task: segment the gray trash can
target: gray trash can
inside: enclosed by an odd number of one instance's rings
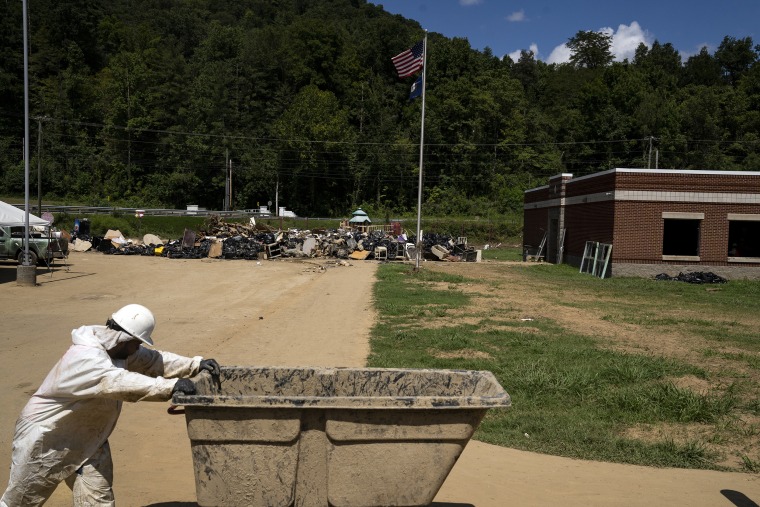
[[[223,367],[221,391],[205,372],[194,379],[199,393],[193,396],[174,394],[173,404],[184,406],[193,459],[198,503],[202,506],[375,506],[421,506],[430,504],[489,407],[510,407],[511,399],[490,372],[457,370],[314,368],[265,368]]]

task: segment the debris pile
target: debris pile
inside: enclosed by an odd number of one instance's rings
[[[664,273],[659,274],[654,277],[656,280],[671,281],[678,281],[696,284],[706,284],[727,283],[726,279],[711,272],[691,272],[685,274],[681,272],[676,276],[672,277]]]
[[[250,225],[224,222],[217,216],[212,216],[198,233],[186,230],[182,239],[163,241],[151,234],[145,235],[141,243],[124,239],[120,232],[111,230],[103,237],[81,235],[76,239],[86,251],[87,242],[96,250],[109,255],[137,255],[187,259],[212,258],[257,260],[281,257],[328,258],[362,260],[366,259],[385,260],[415,260],[415,235],[397,234],[376,230],[364,232],[352,228],[300,230],[294,229],[284,231],[257,224],[252,220]],[[480,261],[479,251],[467,245],[467,239],[463,237],[455,238],[440,234],[424,234],[422,238],[423,259],[453,262],[466,261],[471,262]]]
[[[209,252],[211,245],[211,241],[207,240],[202,241],[189,247],[184,247],[181,240],[172,240],[162,247],[155,248],[155,254],[169,258],[176,259],[198,259],[208,257]],[[146,255],[151,255],[150,253],[146,253]]]

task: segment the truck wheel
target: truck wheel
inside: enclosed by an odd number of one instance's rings
[[[38,261],[38,257],[36,253],[32,250],[29,251],[30,261],[30,265],[35,266],[36,266]],[[24,251],[22,250],[18,255],[17,259],[19,264],[23,264]]]

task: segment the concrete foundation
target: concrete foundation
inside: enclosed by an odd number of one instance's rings
[[[31,287],[36,286],[36,272],[37,268],[33,265],[29,266],[23,265],[19,265],[17,268],[17,277],[16,281],[18,286],[29,286]]]
[[[760,280],[760,267],[754,266],[732,266],[700,264],[643,264],[621,263],[611,263],[611,276],[620,277],[638,277],[651,278],[659,274],[664,273],[674,277],[680,273],[701,272],[711,272],[729,280]]]
[[[711,272],[729,280],[760,280],[760,266],[754,265],[716,265],[693,263],[695,264],[668,264],[662,263],[656,264],[609,262],[607,277],[631,277],[652,278],[659,274],[664,273],[670,276],[676,276],[680,273],[701,272]],[[581,258],[575,256],[566,256],[566,263],[579,269]]]

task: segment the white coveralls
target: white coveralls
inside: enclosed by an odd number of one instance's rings
[[[198,356],[191,358],[141,347],[125,360],[112,359],[106,352],[118,343],[134,339],[128,334],[101,326],[83,326],[72,331],[73,344],[49,373],[41,386],[26,405],[18,419],[13,442],[12,461],[8,488],[0,499],[0,507],[19,507],[40,506],[47,500],[61,481],[65,480],[72,487],[75,506],[113,506],[112,467],[108,439],[118,419],[123,401],[167,401],[178,378],[197,375],[202,358]]]

